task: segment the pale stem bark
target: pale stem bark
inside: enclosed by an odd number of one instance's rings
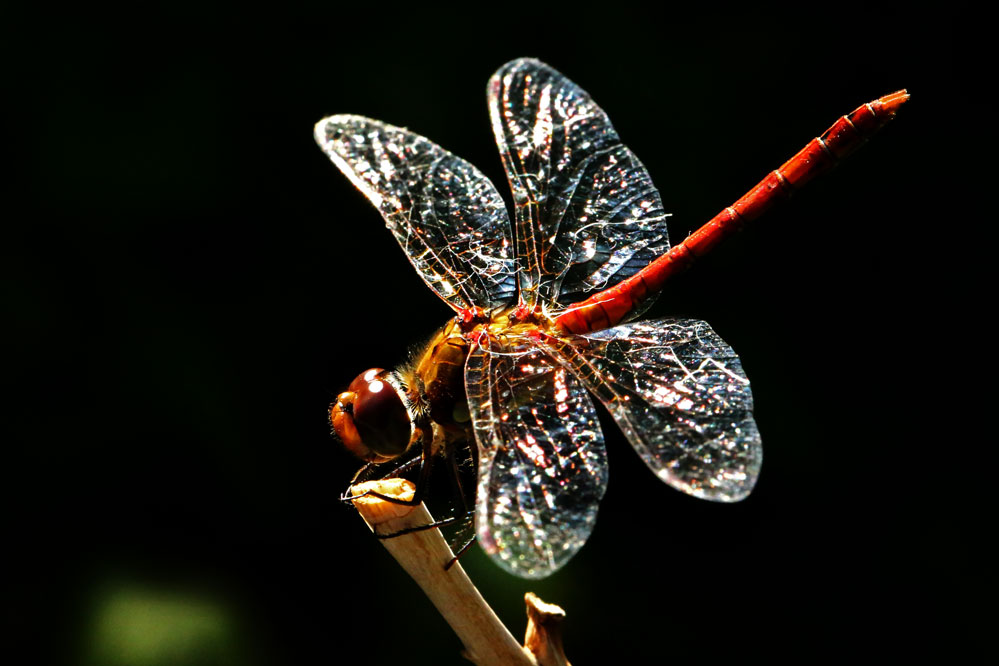
[[[528,623],[525,647],[521,646],[502,623],[457,562],[446,571],[445,566],[454,558],[453,553],[438,529],[428,529],[382,540],[383,545],[416,582],[459,637],[465,648],[464,656],[478,666],[570,666],[562,650],[561,624],[565,612],[557,606],[543,602],[530,592],[526,596]],[[355,507],[374,533],[389,534],[432,523],[433,519],[424,505],[408,506],[387,502],[370,495],[354,500]],[[360,495],[366,491],[375,491],[387,496],[411,500],[414,489],[413,484],[403,479],[386,479],[358,484],[351,488],[351,495]]]

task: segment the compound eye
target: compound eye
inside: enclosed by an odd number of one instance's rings
[[[353,411],[353,422],[359,436],[364,445],[381,458],[390,459],[402,454],[409,445],[412,431],[411,420],[395,382],[390,380],[390,373],[376,368],[363,373],[352,382],[348,390],[354,392]]]
[[[350,384],[346,390],[350,392],[356,392],[365,387],[371,382],[379,378],[387,373],[386,369],[378,368],[372,368],[357,376]]]

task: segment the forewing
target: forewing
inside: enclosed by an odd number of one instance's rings
[[[644,167],[619,138],[606,115],[581,88],[550,67],[534,59],[518,59],[505,65],[489,80],[488,97],[494,133],[514,195],[517,252],[522,301],[569,304],[585,298],[587,293],[609,287],[632,275],[669,248],[665,217],[659,195]]]
[[[516,290],[510,222],[504,203],[492,183],[473,166],[425,138],[407,130],[359,116],[339,115],[324,119],[316,125],[315,140],[338,167],[380,211],[386,223],[414,266],[429,286],[455,310],[478,306],[487,308],[512,301]]]
[[[526,342],[502,344],[485,340],[471,352],[466,365],[466,390],[479,453],[476,516],[477,533],[484,549],[507,571],[524,578],[544,578],[565,564],[586,541],[595,524],[598,507],[607,485],[607,462],[603,439],[594,406],[584,387],[549,355]]]
[[[581,381],[602,401],[646,464],[667,484],[697,497],[719,501],[739,501],[748,495],[756,482],[762,459],[761,439],[752,415],[752,397],[749,382],[735,353],[703,320],[669,319],[624,325],[591,334],[549,340],[552,352],[569,363]]]

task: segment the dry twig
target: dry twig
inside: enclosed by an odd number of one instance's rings
[[[381,541],[392,555],[417,583],[456,633],[465,647],[464,656],[478,666],[570,666],[562,650],[561,623],[565,614],[558,606],[545,603],[530,592],[526,596],[528,623],[524,647],[520,646],[482,597],[459,564],[455,563],[448,571],[444,567],[455,557],[438,529],[427,529]],[[371,496],[365,496],[353,501],[355,506],[374,533],[389,534],[432,523],[433,519],[423,504],[415,507],[391,503]],[[387,496],[411,500],[414,490],[413,483],[403,479],[394,478],[357,484],[351,488],[352,495],[360,495],[367,491],[375,491]]]

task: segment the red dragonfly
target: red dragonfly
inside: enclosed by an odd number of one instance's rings
[[[334,115],[316,124],[315,138],[334,163],[375,205],[421,278],[457,313],[408,367],[391,372],[375,368],[359,375],[330,408],[332,428],[348,448],[374,467],[419,452],[418,502],[433,460],[474,438],[478,451],[474,523],[480,543],[501,567],[523,578],[542,578],[561,568],[579,549],[591,533],[608,478],[604,440],[591,394],[603,403],[644,462],[668,485],[702,499],[734,503],[753,490],[762,462],[761,438],[753,419],[751,386],[734,351],[703,320],[677,319],[631,322],[649,307],[666,280],[819,173],[826,171],[891,119],[908,96],[904,89],[864,105],[841,119],[753,189],[677,245],[670,247],[665,210],[645,168],[619,138],[608,118],[584,90],[550,67],[534,59],[518,59],[503,66],[488,82],[488,100],[493,129],[513,195],[514,223],[494,185],[475,167],[414,132],[360,116]]]

